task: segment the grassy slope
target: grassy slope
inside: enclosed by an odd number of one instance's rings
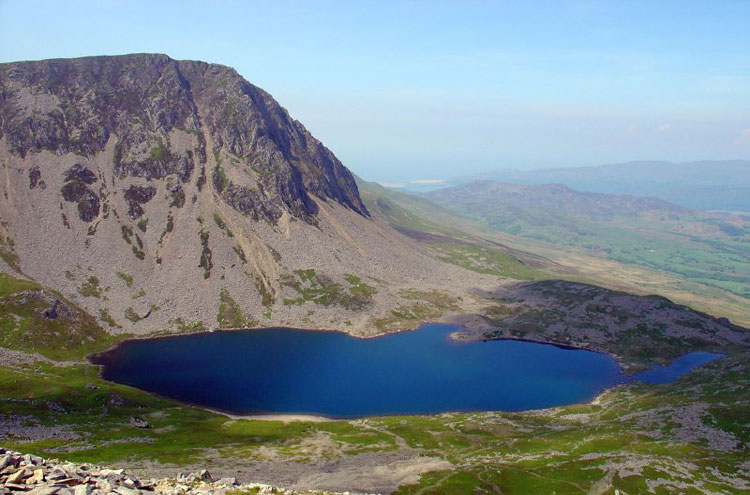
[[[612,222],[596,222],[583,219],[572,219],[576,227],[575,231],[539,225],[521,220],[506,223],[489,220],[489,224],[497,229],[557,246],[580,248],[613,260],[659,270],[664,270],[700,283],[725,290],[746,298],[750,297],[750,246],[746,239],[720,235],[714,236],[699,232],[694,234],[679,232],[685,226],[675,222],[640,219],[618,219]],[[702,223],[696,219],[688,221],[688,225]]]
[[[358,184],[364,201],[373,214],[397,228],[408,229],[424,233],[441,234],[437,239],[425,239],[425,245],[432,245],[444,260],[471,269],[479,265],[471,258],[476,258],[478,248],[485,257],[487,250],[502,258],[509,255],[535,270],[534,276],[516,275],[507,263],[500,263],[494,273],[523,279],[560,278],[596,284],[610,288],[640,294],[660,294],[680,303],[711,314],[728,317],[738,324],[750,327],[750,300],[718,286],[704,284],[704,280],[666,271],[658,264],[672,258],[675,253],[664,250],[651,253],[647,247],[633,241],[633,236],[616,228],[617,234],[632,250],[617,251],[622,261],[599,256],[596,250],[576,246],[571,242],[546,242],[542,239],[534,239],[492,229],[474,219],[458,215],[419,197],[390,190],[376,184],[359,180]],[[696,244],[689,240],[677,255],[686,257],[683,263],[702,265],[702,258],[695,254]],[[665,238],[675,247],[675,235],[660,234],[654,241]],[[446,242],[449,252],[439,253],[446,236],[452,238]],[[378,201],[392,207],[390,211],[384,211]],[[642,257],[635,266],[629,257]],[[747,270],[747,263],[739,268]]]
[[[519,204],[495,195],[476,201],[457,199],[448,195],[442,203],[452,211],[475,218],[493,229],[555,246],[582,249],[595,255],[622,262],[670,272],[679,276],[728,291],[745,298],[750,298],[750,225],[743,217],[724,217],[707,213],[686,211],[678,213],[665,210],[648,210],[636,216],[624,216],[601,219],[591,215],[586,208],[575,209],[575,203],[568,212],[557,211],[554,207]],[[471,193],[471,186],[466,186],[464,198]],[[574,193],[570,201],[577,200]],[[527,197],[518,201],[530,201]]]
[[[100,328],[95,319],[57,293],[41,287],[33,282],[16,278],[0,272],[0,346],[16,350],[37,352],[48,358],[55,359],[80,359],[93,352],[106,348],[115,342],[115,338]],[[59,301],[58,316],[54,319],[45,317],[45,312],[55,300]],[[63,313],[63,308],[69,310]]]
[[[515,253],[510,249],[505,249],[489,243],[473,233],[467,220],[419,197],[392,191],[375,183],[367,182],[358,179],[360,194],[368,209],[373,215],[409,236],[415,238],[432,250],[439,259],[480,273],[489,274],[524,280],[536,280],[551,277],[540,266],[540,261],[523,253]]]

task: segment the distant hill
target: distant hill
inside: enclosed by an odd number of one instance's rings
[[[439,204],[457,208],[467,212],[482,210],[484,205],[491,208],[490,216],[500,213],[499,209],[511,214],[514,219],[525,217],[532,221],[547,221],[538,215],[540,211],[544,211],[550,220],[572,215],[590,219],[606,219],[618,216],[633,217],[641,217],[688,214],[691,210],[656,198],[635,196],[580,192],[561,184],[523,185],[484,180],[438,190],[427,193],[426,197]]]
[[[455,185],[482,180],[491,180],[525,184],[563,184],[580,191],[614,194],[627,194],[656,197],[689,208],[709,210],[750,211],[750,160],[730,161],[700,161],[684,163],[674,163],[663,161],[642,161],[585,167],[546,169],[526,171],[510,170],[501,170],[453,179],[449,183]]]
[[[704,284],[728,290],[744,297],[750,297],[750,215],[732,214],[715,214],[686,208],[656,198],[583,192],[558,184],[536,185],[509,184],[483,180],[429,192],[425,197],[443,207],[482,222],[489,227],[498,231],[524,237],[559,247],[582,249],[597,256],[674,273]]]

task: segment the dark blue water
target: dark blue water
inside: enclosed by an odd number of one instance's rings
[[[604,390],[627,380],[614,360],[607,355],[520,341],[455,342],[448,337],[458,327],[430,324],[415,331],[362,340],[341,333],[279,329],[222,332],[128,342],[96,360],[103,365],[104,378],[190,403],[239,414],[274,413],[298,413],[342,417],[490,410],[519,411],[588,401]],[[685,372],[692,364],[680,362],[679,374]],[[660,369],[656,380],[669,375],[668,368]]]
[[[682,356],[672,361],[669,365],[663,366],[656,366],[639,374],[635,375],[631,378],[637,381],[652,384],[658,384],[671,382],[678,377],[698,367],[722,357],[721,354],[706,352],[693,352]]]

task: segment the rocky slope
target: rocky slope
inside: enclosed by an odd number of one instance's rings
[[[493,302],[479,314],[456,315],[451,321],[467,328],[460,336],[469,339],[484,338],[491,339],[498,338],[521,339],[571,346],[612,354],[629,373],[640,371],[655,364],[665,364],[689,351],[746,352],[750,346],[750,333],[745,329],[732,323],[726,318],[716,318],[675,303],[661,296],[639,296],[592,285],[558,280],[546,280],[515,285],[511,288],[478,294],[482,299]]]
[[[257,483],[240,483],[234,478],[223,478],[215,480],[207,470],[203,470],[198,473],[180,474],[177,478],[141,479],[128,473],[121,469],[111,469],[44,459],[38,456],[0,449],[0,493],[27,493],[33,495],[92,495],[103,494],[136,495],[161,494],[166,495],[204,495],[215,494],[219,495],[240,493],[301,495],[308,494],[335,495],[334,492],[314,490],[288,490]]]
[[[348,320],[347,330],[360,333],[372,331],[371,317],[384,314],[404,300],[399,294],[405,288],[431,291],[443,287],[487,286],[496,282],[438,262],[410,240],[368,215],[353,177],[340,161],[267,93],[247,82],[231,68],[200,62],[173,60],[164,55],[132,55],[0,64],[0,269],[58,290],[92,314],[111,332],[145,333],[172,328],[192,329],[279,324],[327,328]]]

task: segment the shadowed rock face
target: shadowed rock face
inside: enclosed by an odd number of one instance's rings
[[[275,222],[285,210],[295,217],[314,222],[317,209],[311,195],[338,202],[363,215],[368,216],[351,174],[333,154],[287,113],[269,94],[245,81],[235,70],[224,66],[191,61],[175,61],[164,55],[139,54],[111,57],[94,57],[0,64],[0,138],[5,137],[11,153],[21,157],[34,152],[74,153],[86,158],[103,151],[111,139],[116,142],[112,166],[116,177],[139,177],[150,181],[172,176],[184,183],[191,181],[195,174],[213,177],[217,194],[231,207],[254,218]],[[230,157],[253,177],[254,184],[237,184],[232,177],[227,178],[221,164],[221,157]],[[179,146],[174,142],[174,131],[181,131],[191,142]],[[214,170],[206,172],[208,152],[217,158]],[[85,208],[86,219],[95,212],[96,208]],[[199,187],[206,179],[198,178]],[[77,178],[76,183],[87,182]]]

